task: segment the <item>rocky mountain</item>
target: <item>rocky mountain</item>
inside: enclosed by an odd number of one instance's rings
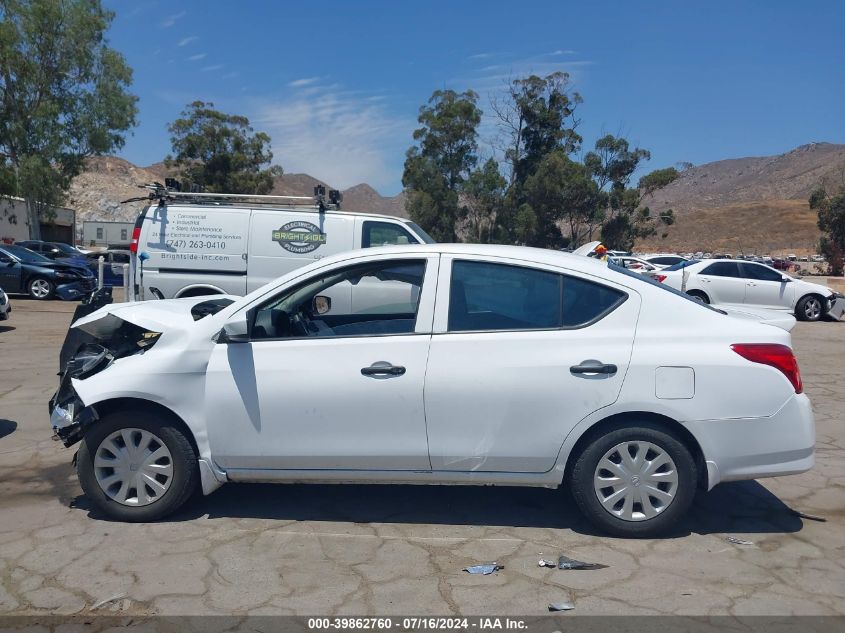
[[[845,144],[813,143],[798,147],[781,155],[720,160],[684,170],[680,178],[645,201],[654,213],[672,208],[678,218],[675,225],[658,231],[658,236],[643,241],[636,246],[645,250],[697,250],[768,253],[786,250],[799,254],[814,252],[819,237],[815,212],[809,209],[807,201],[812,190],[821,182],[840,183],[845,177]]]
[[[154,181],[160,182],[173,173],[161,162],[145,167],[138,167],[121,158],[106,156],[92,158],[87,161],[85,171],[72,181],[67,203],[69,207],[77,210],[77,224],[85,220],[133,221],[144,205],[144,201],[121,204],[123,200],[144,195],[145,191],[137,186]],[[404,207],[404,194],[385,198],[367,184],[359,184],[343,191],[342,210],[384,214],[399,217],[407,217]],[[315,185],[322,184],[329,190],[332,186],[307,174],[286,174],[276,178],[271,194],[312,197]]]

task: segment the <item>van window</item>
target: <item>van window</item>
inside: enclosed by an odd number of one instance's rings
[[[366,221],[363,223],[362,248],[366,248],[379,246],[398,245],[414,244],[419,242],[405,229],[400,225],[386,222]]]

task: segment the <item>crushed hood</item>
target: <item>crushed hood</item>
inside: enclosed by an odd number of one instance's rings
[[[225,295],[216,295],[212,297],[193,297],[177,299],[109,304],[74,322],[71,327],[78,328],[99,320],[108,315],[112,315],[146,329],[162,332],[177,327],[185,327],[205,316],[216,313],[240,297]]]

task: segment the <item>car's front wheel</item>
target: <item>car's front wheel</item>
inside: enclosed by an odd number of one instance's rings
[[[804,321],[818,321],[824,313],[824,307],[822,298],[816,295],[809,295],[800,299],[796,306],[795,314],[798,319]]]
[[[50,299],[54,295],[55,289],[54,285],[50,280],[40,277],[35,277],[28,282],[27,289],[29,294],[33,299],[40,300],[45,300]]]
[[[595,436],[578,455],[571,471],[570,484],[576,502],[588,520],[601,530],[620,537],[650,537],[666,532],[687,512],[696,494],[697,471],[694,458],[680,439],[660,425],[645,422],[634,426],[618,426],[603,434]]]
[[[708,295],[702,291],[696,290],[691,290],[687,292],[689,296],[705,304],[709,304],[710,302]]]
[[[77,472],[83,490],[96,507],[110,517],[122,521],[139,522],[156,520],[173,512],[186,502],[197,487],[198,477],[197,455],[192,445],[181,429],[170,420],[160,419],[150,413],[125,411],[106,415],[87,432],[81,444],[77,459]]]

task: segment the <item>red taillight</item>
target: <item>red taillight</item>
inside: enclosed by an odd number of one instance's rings
[[[658,274],[653,276],[653,278],[657,281],[662,283],[667,277],[667,275],[664,275]]]
[[[136,226],[133,230],[132,237],[129,248],[131,253],[137,253],[138,249],[138,245],[140,237],[141,228]]]
[[[734,344],[730,346],[736,353],[750,361],[771,366],[781,371],[794,387],[796,393],[803,393],[803,387],[798,364],[793,352],[788,346],[777,344]]]

